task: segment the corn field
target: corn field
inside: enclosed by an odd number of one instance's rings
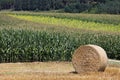
[[[120,59],[119,50],[120,43],[119,38],[120,40],[120,35],[113,35],[94,33],[86,33],[88,32],[82,33],[78,33],[80,34],[75,36],[68,35],[61,33],[53,32],[37,32],[21,30],[1,30],[0,33],[0,62],[13,62],[36,61],[69,61],[71,60],[71,56],[76,48],[80,46],[80,45],[89,44],[94,44],[98,45],[102,47],[106,50],[109,57],[109,58]]]
[[[78,15],[77,13],[77,16],[79,16],[79,19],[76,19],[77,17],[75,17],[71,19],[70,15],[76,16],[76,15],[72,14],[66,14],[66,18],[65,17],[59,18],[60,16],[56,13],[48,15],[48,13],[43,15],[44,14],[32,13],[31,14],[20,12],[15,13],[17,14],[9,13],[6,14],[0,13],[0,62],[24,62],[31,61],[29,62],[36,61],[71,61],[72,54],[74,53],[75,49],[76,49],[81,45],[90,44],[94,44],[100,46],[105,49],[109,58],[114,59],[120,59],[120,47],[119,49],[120,43],[120,24],[115,22],[110,22],[110,17],[106,17],[106,21],[107,19],[109,20],[105,22],[107,23],[91,21],[86,21],[87,19],[85,16],[85,21],[80,18],[82,14]],[[111,15],[111,17],[115,16],[120,17],[116,15]],[[116,21],[119,21],[118,17],[117,19],[116,17]],[[92,18],[97,20],[97,18],[98,17]],[[98,20],[101,18],[99,15]],[[58,17],[53,17],[53,16],[57,16]]]

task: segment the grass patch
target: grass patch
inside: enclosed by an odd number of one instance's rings
[[[120,24],[116,25],[112,24],[101,23],[93,22],[78,20],[73,18],[74,19],[63,18],[59,18],[48,16],[44,16],[38,15],[40,16],[36,15],[38,16],[32,15],[21,15],[17,14],[19,15],[8,15],[10,16],[21,19],[22,21],[22,19],[25,20],[34,22],[46,24],[50,24],[58,26],[64,26],[77,28],[89,30],[100,31],[106,31],[119,32],[120,30]]]

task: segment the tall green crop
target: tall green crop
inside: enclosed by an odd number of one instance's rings
[[[102,47],[106,50],[107,53],[109,58],[116,59],[120,59],[120,54],[119,56],[120,47],[119,49],[120,43],[120,35],[114,34],[113,35],[109,34],[92,32],[93,33],[87,32],[83,32],[72,35],[67,34],[63,33],[55,32],[47,32],[43,31],[41,32],[37,31],[37,32],[25,30],[14,30],[10,29],[12,30],[1,30],[0,33],[0,62],[14,62],[31,61],[70,61],[71,59],[72,54],[73,54],[75,49],[79,47],[80,45],[91,44],[95,44]]]

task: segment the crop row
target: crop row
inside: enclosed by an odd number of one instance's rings
[[[10,29],[12,30],[1,30],[0,33],[0,62],[15,62],[32,61],[70,61],[75,49],[79,47],[81,45],[90,44],[94,44],[103,47],[106,51],[109,58],[116,59],[120,59],[120,47],[119,49],[120,43],[120,35],[114,34],[113,35],[109,34],[92,32],[93,33],[87,32],[83,32],[72,35],[56,32],[50,32],[40,31],[42,32],[36,31],[37,32],[26,30],[14,30]]]
[[[102,23],[90,22],[79,20],[74,19],[70,19],[64,18],[65,19],[61,18],[58,18],[46,16],[38,16],[24,15],[8,15],[10,16],[24,20],[35,22],[47,24],[50,24],[59,26],[63,26],[72,27],[76,28],[89,30],[102,31],[106,31],[119,32],[120,30],[120,23],[119,25],[107,24]]]
[[[99,23],[110,24],[119,25],[120,19],[120,15],[116,15],[102,14],[79,14],[75,13],[77,14],[67,13],[49,13],[43,12],[45,13],[39,12],[41,13],[29,12],[13,12],[8,14],[11,14],[22,15],[37,16],[43,16],[47,17],[45,16],[50,17],[61,18],[65,19],[63,18],[72,19],[73,19],[85,21],[90,22],[95,22]]]

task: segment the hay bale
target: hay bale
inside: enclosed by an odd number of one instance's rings
[[[106,53],[103,48],[100,47],[96,45],[83,45],[85,46],[80,46],[75,52],[73,55],[72,59],[72,63],[74,67],[76,72],[78,73],[93,72],[100,71],[104,71],[107,65],[108,59]]]

